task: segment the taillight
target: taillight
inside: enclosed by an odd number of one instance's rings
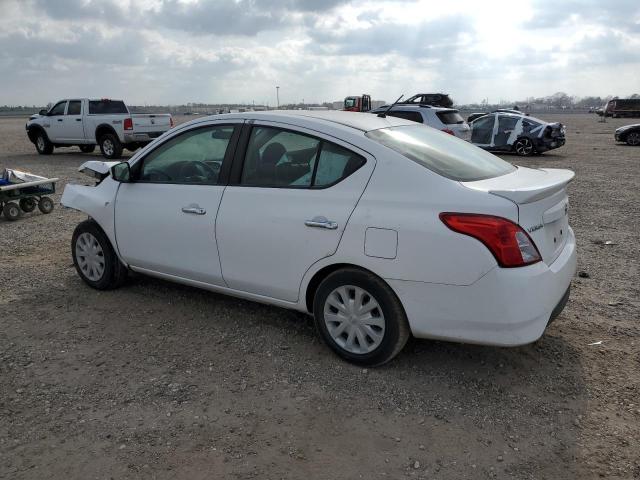
[[[441,130],[442,131],[451,135],[453,135],[455,136],[454,130],[453,132],[451,129],[445,128]]]
[[[170,128],[173,128],[174,126],[174,122],[172,117],[170,117]]]
[[[440,213],[440,218],[447,227],[456,232],[470,236],[482,242],[491,252],[500,266],[508,268],[525,266],[541,261],[540,253],[531,238],[520,226],[509,220],[501,217],[480,214],[460,213]]]
[[[133,123],[132,118],[126,118],[124,121],[123,126],[124,124],[124,130],[133,130]]]

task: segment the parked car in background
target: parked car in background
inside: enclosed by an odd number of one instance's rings
[[[80,168],[93,170],[101,181],[96,186],[66,185],[61,204],[85,212],[90,218],[78,225],[72,237],[72,257],[78,274],[91,288],[106,289],[121,285],[130,270],[210,290],[313,314],[318,332],[331,349],[347,360],[362,365],[381,365],[399,353],[410,336],[495,345],[519,345],[536,341],[565,305],[576,266],[576,242],[568,221],[567,185],[575,175],[569,170],[516,168],[496,156],[421,124],[398,118],[342,111],[274,111],[238,113],[199,119],[183,124],[124,162],[89,162]]]
[[[563,146],[565,142],[565,128],[560,122],[549,123],[534,117],[528,117],[521,114],[505,113],[491,113],[474,120],[471,124],[471,142],[478,147],[491,151],[511,151],[521,156],[528,156],[540,153]]]
[[[418,105],[427,105],[441,107],[445,108],[449,108],[453,107],[453,101],[448,94],[440,93],[419,93],[405,100],[397,103],[403,104]]]
[[[132,114],[123,101],[107,99],[70,99],[58,101],[49,111],[41,110],[39,114],[30,118],[26,125],[28,137],[40,154],[51,154],[55,147],[66,147],[76,145],[85,153],[93,152],[97,144],[100,148],[105,158],[116,159],[120,157],[124,148],[133,151],[147,144],[173,127],[173,121],[170,114]]]
[[[376,114],[386,112],[387,115],[412,121],[424,124],[455,136],[470,142],[470,127],[456,109],[433,107],[425,105],[418,105],[396,104],[389,111],[389,106],[384,106],[374,110],[370,113]]]
[[[635,99],[615,99],[609,100],[600,114],[606,117],[621,118],[636,118],[640,117],[640,98]]]
[[[625,142],[629,145],[636,146],[640,146],[640,124],[634,124],[620,127],[615,130],[615,140],[619,142]]]

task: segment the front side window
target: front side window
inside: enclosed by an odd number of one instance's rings
[[[455,138],[423,125],[390,127],[366,132],[367,137],[393,150],[440,175],[456,181],[475,181],[500,176],[514,171],[515,167],[495,156],[467,142]]]
[[[63,101],[58,103],[50,110],[49,116],[57,116],[64,115],[64,113],[67,101]]]
[[[67,109],[67,115],[80,115],[81,113],[81,101],[77,100],[71,100]]]
[[[219,174],[234,130],[234,126],[210,126],[191,130],[175,137],[163,144],[144,158],[138,179],[139,182],[156,183],[200,184],[213,185],[218,183]]]
[[[324,188],[332,185],[352,174],[365,163],[365,159],[352,151],[329,142],[307,135],[270,127],[254,127],[251,132],[241,179],[241,184],[249,186],[303,188]]]

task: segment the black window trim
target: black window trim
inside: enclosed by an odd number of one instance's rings
[[[204,125],[199,125],[179,131],[167,138],[154,148],[135,160],[131,167],[134,179],[133,183],[168,185],[214,186],[225,186],[228,184],[229,176],[238,142],[241,133],[242,123],[209,123]],[[179,137],[184,134],[209,128],[224,127],[230,127],[234,128],[226,150],[218,177],[217,183],[196,183],[174,182],[165,181],[163,182],[153,182],[140,180],[138,177],[140,174],[145,161],[147,157],[169,142]]]
[[[321,190],[329,188],[345,180],[363,167],[369,160],[363,155],[356,152],[352,149],[309,133],[291,128],[263,123],[250,120],[243,125],[242,132],[238,141],[238,147],[235,152],[231,174],[229,179],[228,186],[251,188],[264,188],[283,189],[306,190]],[[271,128],[309,137],[318,140],[319,143],[316,154],[316,159],[310,185],[254,185],[241,183],[241,178],[246,158],[246,153],[252,130],[257,127]],[[362,164],[356,169],[348,175],[340,178],[330,184],[319,186],[314,186],[316,172],[322,150],[325,143],[332,144],[349,151],[363,160]]]

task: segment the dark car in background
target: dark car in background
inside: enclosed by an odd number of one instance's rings
[[[565,130],[563,125],[557,122],[549,123],[534,117],[528,117],[520,114],[496,112],[482,116],[471,123],[471,143],[486,150],[513,152],[521,156],[528,156],[540,153],[563,146],[565,142]]]
[[[630,125],[624,126],[615,130],[615,140],[618,142],[625,142],[629,145],[634,146],[640,146],[640,124],[634,124]]]

